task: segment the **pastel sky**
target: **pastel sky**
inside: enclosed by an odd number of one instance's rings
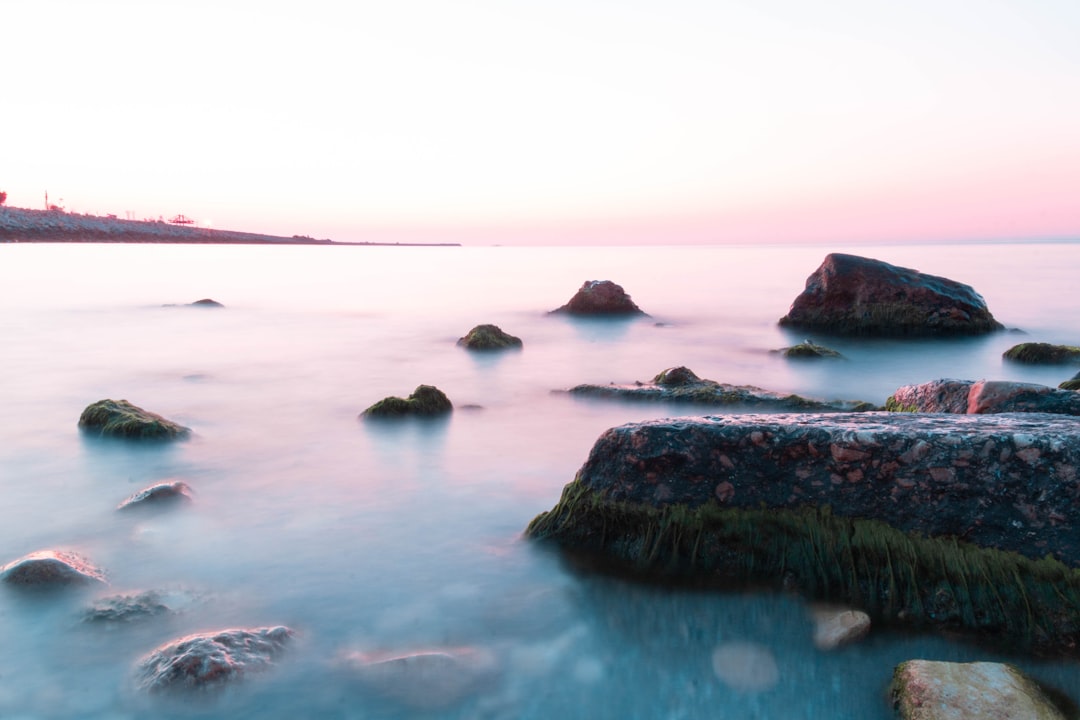
[[[70,211],[158,218],[182,213],[214,227],[351,240],[436,239],[469,243],[645,243],[803,241],[916,241],[950,239],[1080,237],[1080,2],[1073,0],[426,0],[292,1],[3,0],[0,24],[1,102],[0,184],[12,206],[42,207],[45,193]]]

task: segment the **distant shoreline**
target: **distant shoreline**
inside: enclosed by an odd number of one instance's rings
[[[192,227],[163,221],[143,221],[67,213],[60,210],[35,210],[0,206],[0,243],[115,243],[283,245],[460,247],[460,243],[341,242],[298,235],[287,237],[218,229]]]

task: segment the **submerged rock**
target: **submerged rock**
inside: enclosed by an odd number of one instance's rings
[[[842,358],[842,353],[820,345],[818,345],[808,340],[803,343],[769,352],[778,353],[787,358],[796,359]]]
[[[553,313],[565,313],[577,315],[599,315],[603,316],[626,315],[641,315],[645,314],[631,299],[621,286],[611,281],[606,280],[600,281],[593,280],[585,282],[568,303],[553,311]]]
[[[779,670],[774,653],[767,647],[758,643],[742,641],[724,643],[716,647],[712,654],[712,667],[717,678],[729,688],[738,692],[757,693],[765,691],[776,685],[780,680]]]
[[[871,619],[867,613],[854,609],[832,606],[822,605],[811,608],[811,613],[814,624],[813,640],[816,647],[821,650],[833,650],[860,640],[870,631]]]
[[[943,379],[917,385],[901,386],[886,401],[885,410],[896,412],[987,414],[1020,412],[1080,415],[1080,395],[1069,390],[1057,389],[1038,384],[1007,381],[977,381]]]
[[[797,591],[809,599],[846,603],[880,621],[979,633],[996,640],[1052,654],[1080,652],[1080,520],[1073,510],[1080,491],[1080,423],[1057,415],[1019,414],[981,416],[863,413],[847,414],[752,415],[673,419],[625,425],[605,431],[556,506],[532,521],[526,534],[556,543],[569,554],[639,576],[725,587],[765,586]]]
[[[1069,379],[1063,382],[1059,385],[1059,389],[1074,391],[1080,390],[1080,373],[1078,373]]]
[[[190,303],[190,305],[195,307],[218,308],[223,308],[224,304],[209,298],[204,298]]]
[[[104,572],[76,553],[68,551],[45,550],[31,553],[0,568],[0,581],[10,585],[44,588],[75,585],[83,585],[97,582],[106,583]]]
[[[900,720],[988,720],[997,719],[1064,720],[1075,715],[1073,709],[1061,706],[1059,694],[1042,687],[1039,683],[1012,665],[990,662],[958,663],[921,660],[911,660],[897,665],[889,693]]]
[[[493,350],[513,348],[521,348],[523,344],[520,338],[510,335],[494,324],[483,324],[475,327],[465,336],[456,341],[458,345],[471,350]]]
[[[577,396],[598,398],[682,403],[718,407],[744,407],[758,410],[832,412],[878,410],[876,406],[860,401],[837,401],[827,402],[810,399],[792,394],[783,394],[748,385],[732,385],[700,378],[688,368],[676,367],[664,370],[648,382],[640,382],[630,385],[603,385],[581,384],[570,389],[569,393]]]
[[[388,397],[372,405],[362,412],[360,417],[379,418],[390,418],[410,416],[427,417],[433,417],[446,414],[452,411],[453,405],[445,394],[436,387],[427,385],[419,385],[408,398]]]
[[[174,439],[187,437],[190,433],[190,429],[134,405],[125,400],[104,399],[87,406],[81,415],[78,424],[84,431],[104,437],[112,437],[134,439]]]
[[[1022,343],[1012,347],[1003,353],[1003,359],[1030,364],[1068,364],[1080,362],[1080,347],[1042,343]]]
[[[139,660],[135,669],[136,684],[140,689],[151,693],[212,688],[240,679],[249,672],[262,671],[272,666],[293,635],[293,631],[283,626],[250,629],[232,629],[211,633],[193,634],[173,641],[159,647]]]
[[[192,500],[190,487],[182,481],[167,481],[147,487],[130,496],[118,505],[116,509],[124,511],[152,507],[159,507],[181,503],[186,503]]]
[[[433,711],[451,707],[484,689],[495,681],[500,673],[498,661],[491,652],[478,648],[464,647],[419,651],[402,654],[369,656],[361,653],[350,653],[344,657],[345,664],[363,685],[377,694],[400,703],[414,710]]]
[[[170,615],[180,612],[195,601],[195,594],[181,590],[149,590],[137,593],[122,594],[99,598],[83,614],[83,621],[94,623],[128,623],[165,615]]]
[[[793,302],[788,313],[778,323],[783,326],[841,335],[926,336],[983,334],[1003,329],[990,313],[983,298],[968,285],[868,258],[845,254],[834,253],[827,256],[820,267],[807,279],[805,289]]]

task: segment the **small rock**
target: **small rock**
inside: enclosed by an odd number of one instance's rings
[[[117,510],[134,510],[152,506],[157,507],[179,503],[186,503],[192,500],[190,486],[181,481],[168,481],[149,486],[128,497],[117,506]]]
[[[785,358],[798,359],[840,358],[844,358],[842,354],[824,346],[818,345],[808,340],[796,345],[772,351],[770,352],[782,354]]]
[[[473,350],[493,350],[515,348],[521,348],[523,344],[521,339],[505,332],[496,325],[486,324],[474,327],[468,334],[457,341],[457,345]]]
[[[452,411],[453,405],[444,393],[436,387],[427,385],[419,385],[408,398],[388,397],[372,405],[362,412],[361,417],[382,418],[388,418],[409,416],[430,417],[442,415]]]
[[[216,687],[225,683],[240,679],[249,672],[264,670],[272,666],[292,636],[293,631],[283,626],[252,629],[232,629],[211,633],[192,634],[161,646],[139,660],[136,665],[136,684],[140,689],[151,693]]]
[[[555,313],[565,313],[577,315],[641,315],[645,314],[631,299],[621,286],[609,280],[597,281],[586,281],[568,303],[553,311]]]
[[[190,429],[168,420],[159,415],[144,410],[124,400],[103,399],[90,405],[81,414],[78,424],[83,431],[94,432],[103,437],[115,437],[133,439],[165,439],[182,438],[190,435]]]
[[[811,614],[815,625],[813,638],[815,646],[821,650],[832,650],[856,641],[864,637],[869,631],[871,624],[870,617],[864,612],[847,608],[824,606],[816,606],[811,608]]]
[[[712,655],[712,664],[715,675],[726,685],[736,691],[753,693],[765,691],[774,686],[779,681],[779,672],[775,657],[771,650],[765,646],[755,642],[729,642],[716,647]]]
[[[223,308],[224,304],[209,298],[204,298],[190,303],[190,306],[196,307],[217,308]]]
[[[73,552],[65,551],[44,550],[31,553],[0,568],[0,579],[7,584],[32,587],[51,587],[87,584],[93,582],[106,582],[104,573],[81,556]]]
[[[138,593],[115,595],[98,599],[83,613],[83,621],[90,622],[124,623],[144,620],[153,617],[173,614],[192,601],[193,594],[181,591],[166,591],[151,590]]]
[[[990,662],[960,663],[912,660],[896,666],[890,691],[893,703],[901,720],[1004,720],[1008,719],[1063,720],[1068,716],[1038,683],[1011,665]]]
[[[1069,379],[1063,382],[1059,385],[1059,389],[1069,390],[1073,391],[1080,390],[1080,373],[1078,373]]]
[[[1080,362],[1080,347],[1042,343],[1022,343],[1012,347],[1003,353],[1003,359],[1030,364],[1041,364],[1050,365]]]
[[[352,669],[361,683],[376,693],[416,710],[438,710],[450,707],[464,700],[495,680],[499,673],[498,662],[493,654],[483,649],[464,647],[413,652],[399,655],[369,656],[359,653],[351,653],[344,656],[345,664]]]

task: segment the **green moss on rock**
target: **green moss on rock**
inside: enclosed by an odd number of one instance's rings
[[[1045,343],[1022,343],[1012,347],[1003,353],[1003,358],[1011,361],[1032,364],[1064,364],[1080,362],[1080,347]]]
[[[906,405],[896,400],[895,396],[890,396],[885,401],[884,410],[890,412],[913,413],[918,411],[917,406],[913,404],[911,405]]]
[[[426,385],[419,385],[409,397],[405,399],[393,396],[383,399],[364,410],[361,416],[375,418],[389,418],[410,416],[427,417],[434,417],[451,412],[453,408],[452,403],[443,392],[434,386]]]
[[[134,405],[125,400],[104,399],[90,405],[82,412],[78,424],[80,428],[87,432],[96,433],[103,437],[112,437],[132,439],[171,439],[187,437],[190,433],[190,429]]]
[[[505,332],[497,326],[492,324],[483,324],[475,327],[465,336],[456,341],[458,345],[471,350],[492,350],[518,348],[523,346],[522,340]]]
[[[795,359],[843,358],[842,354],[830,348],[816,344],[808,340],[802,343],[775,351],[787,358]]]
[[[1051,654],[1074,651],[1080,632],[1080,573],[1051,558],[1033,560],[1014,553],[977,547],[951,537],[931,538],[902,532],[880,521],[834,516],[828,508],[770,509],[729,508],[715,502],[691,509],[683,505],[656,507],[610,501],[576,481],[568,485],[556,507],[534,519],[525,533],[530,537],[556,542],[568,551],[605,564],[611,569],[667,582],[681,581],[721,588],[765,587],[796,589],[808,599],[844,603],[866,610],[876,621],[972,633],[1016,647]]]

